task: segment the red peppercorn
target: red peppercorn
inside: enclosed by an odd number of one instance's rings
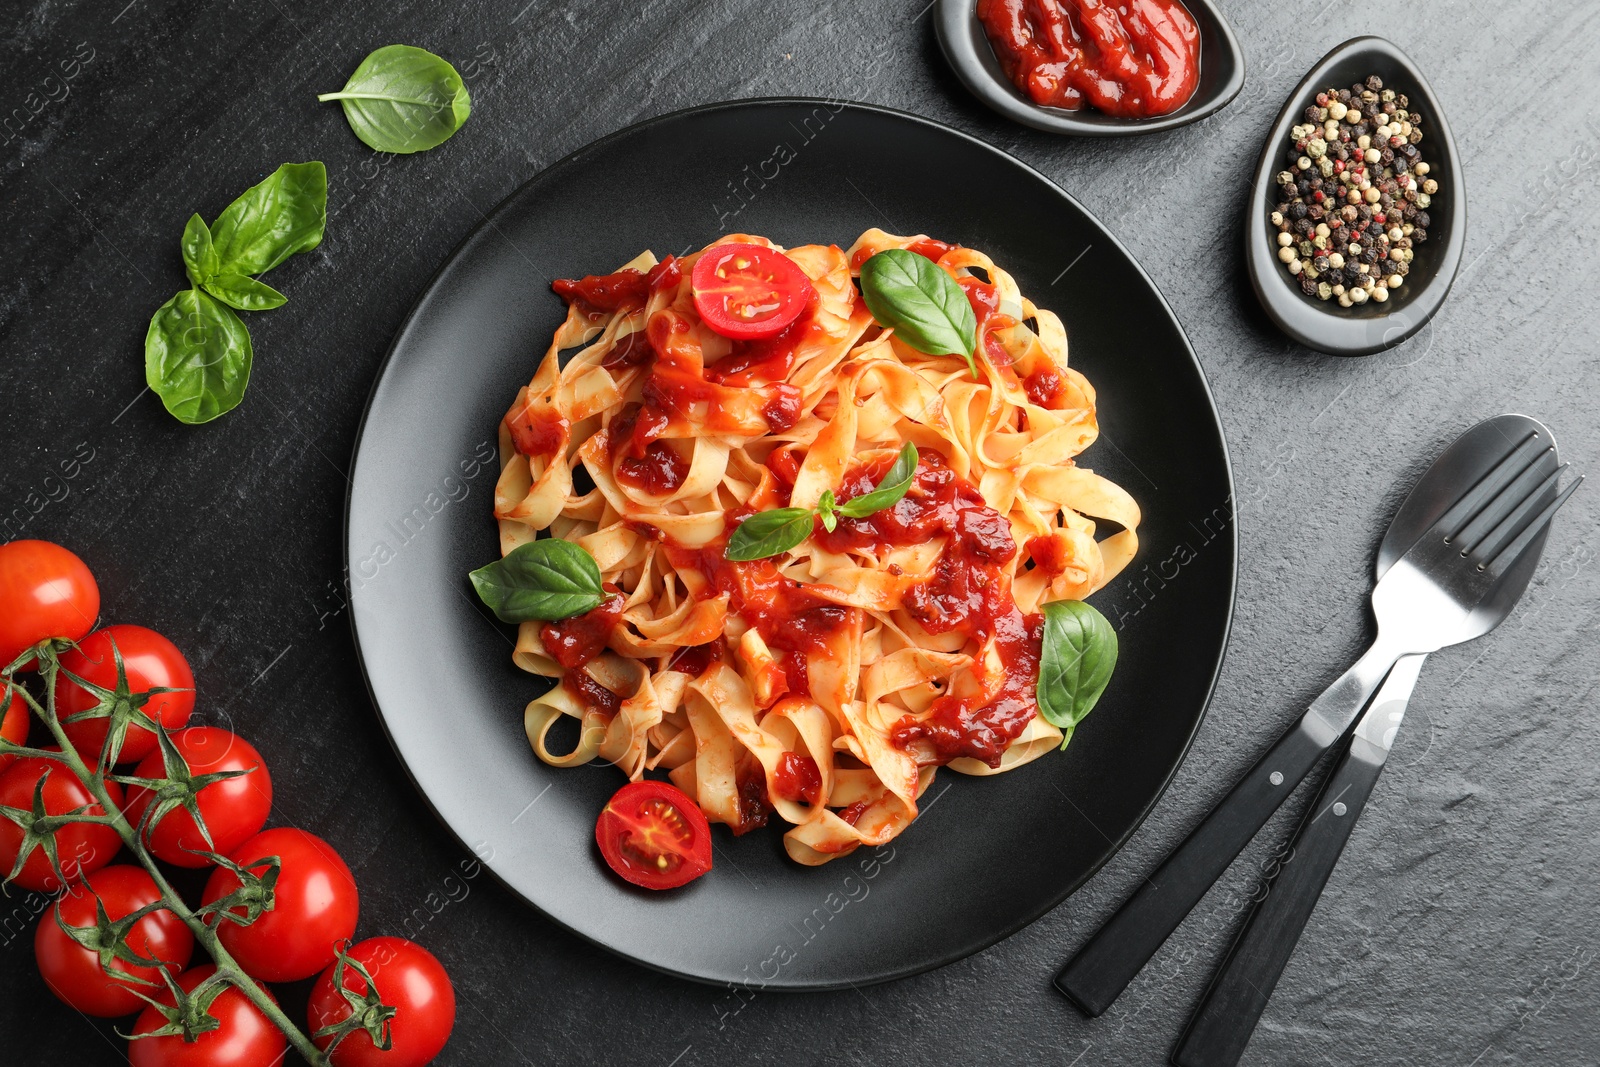
[[[1324,192],[1321,190],[1315,190],[1312,195],[1314,200],[1319,203],[1324,201],[1326,198]]]

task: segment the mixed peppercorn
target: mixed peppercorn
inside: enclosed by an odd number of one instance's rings
[[[1439,188],[1417,146],[1423,137],[1423,119],[1409,108],[1407,97],[1383,86],[1381,78],[1372,76],[1345,89],[1321,91],[1304,113],[1304,122],[1292,128],[1287,168],[1276,175],[1279,197],[1271,216],[1278,257],[1307,296],[1338,301],[1342,307],[1385,301],[1404,284],[1416,246],[1427,240],[1431,200]]]

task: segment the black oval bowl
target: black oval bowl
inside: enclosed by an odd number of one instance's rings
[[[1348,40],[1328,53],[1304,78],[1289,97],[1263,147],[1253,185],[1245,225],[1245,258],[1250,281],[1264,310],[1281,330],[1297,341],[1316,350],[1340,356],[1365,356],[1396,346],[1417,333],[1441,307],[1460,268],[1466,233],[1466,200],[1457,148],[1438,98],[1412,60],[1393,43],[1374,35]],[[1274,176],[1283,166],[1290,131],[1321,89],[1346,87],[1374,73],[1383,79],[1384,87],[1406,94],[1411,105],[1424,119],[1421,153],[1440,189],[1429,208],[1428,240],[1418,247],[1404,284],[1384,304],[1370,302],[1350,308],[1306,296],[1279,260],[1269,220],[1276,188]]]
[[[990,108],[1012,120],[1044,131],[1069,135],[1107,137],[1152,133],[1179,127],[1216,113],[1236,98],[1245,80],[1245,62],[1238,40],[1212,0],[1182,0],[1196,21],[1201,35],[1200,76],[1194,95],[1182,108],[1163,116],[1145,119],[1121,119],[1092,109],[1073,111],[1037,105],[1026,99],[1004,73],[976,13],[976,0],[938,0],[936,26],[940,45],[950,65],[969,90]]]

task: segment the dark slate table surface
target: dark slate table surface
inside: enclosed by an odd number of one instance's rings
[[[1250,64],[1243,95],[1212,120],[1165,135],[1114,141],[1064,140],[1004,124],[968,97],[942,62],[924,0],[860,3],[470,1],[465,4],[12,0],[0,15],[0,507],[5,535],[52,538],[79,550],[100,576],[107,618],[148,624],[175,638],[196,667],[202,721],[235,726],[262,749],[278,782],[276,819],[324,834],[348,857],[363,890],[362,932],[410,933],[445,960],[461,996],[457,1030],[441,1064],[711,1064],[1021,1062],[1090,1066],[1161,1062],[1232,931],[1235,908],[1306,799],[1291,803],[1109,1014],[1086,1021],[1048,986],[1049,976],[1294,714],[1358,652],[1370,629],[1363,598],[1380,527],[1429,456],[1472,421],[1509,409],[1547,420],[1579,469],[1597,468],[1596,268],[1600,11],[1592,5],[1461,0],[1415,5],[1225,3]],[[423,806],[381,734],[359,675],[341,595],[341,525],[353,437],[375,370],[404,315],[444,256],[504,195],[560,157],[633,121],[702,102],[777,94],[857,98],[933,117],[992,142],[1045,172],[1101,217],[1143,263],[1185,324],[1217,397],[1237,476],[1241,556],[1236,623],[1215,702],[1171,790],[1127,848],[1073,898],[1023,932],[978,955],[917,978],[838,994],[744,996],[646,972],[555,927],[484,876]],[[1600,494],[1587,490],[1562,513],[1539,576],[1513,619],[1488,639],[1432,657],[1391,764],[1248,1050],[1249,1064],[1593,1064],[1600,1060],[1600,792],[1596,786]],[[1465,267],[1443,312],[1408,344],[1363,361],[1326,358],[1285,341],[1257,309],[1241,272],[1239,217],[1260,139],[1287,91],[1333,43],[1369,31],[1393,36],[1429,73],[1462,144],[1472,215]],[[258,358],[244,405],[209,427],[179,426],[143,388],[141,342],[150,313],[184,283],[176,242],[190,212],[211,215],[280,161],[325,160],[331,212],[324,244],[272,274],[291,304],[250,321]],[[369,49],[400,41],[442,53],[469,79],[472,121],[444,147],[416,157],[375,157],[314,94],[337,88]],[[0,1025],[7,1064],[116,1063],[122,1042],[52,999],[35,973],[27,923],[38,901],[19,892],[0,902]]]

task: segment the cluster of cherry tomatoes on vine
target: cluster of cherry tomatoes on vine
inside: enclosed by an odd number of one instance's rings
[[[23,540],[0,545],[0,735],[9,745],[0,747],[0,877],[24,889],[56,894],[34,932],[38,970],[55,996],[86,1015],[110,1018],[137,1015],[128,1051],[133,1067],[269,1067],[282,1061],[291,1043],[339,1067],[419,1067],[438,1055],[453,1028],[456,999],[447,974],[431,953],[404,938],[375,937],[350,946],[358,919],[358,890],[350,869],[328,842],[300,828],[264,828],[271,812],[273,783],[259,752],[246,739],[218,726],[188,725],[195,701],[192,669],[175,644],[151,629],[120,623],[96,629],[100,592],[87,566],[73,552],[48,542]],[[284,1016],[267,984],[313,978],[303,1035]],[[211,868],[197,904],[184,900],[167,879],[170,868]],[[193,966],[197,941],[216,962]]]

